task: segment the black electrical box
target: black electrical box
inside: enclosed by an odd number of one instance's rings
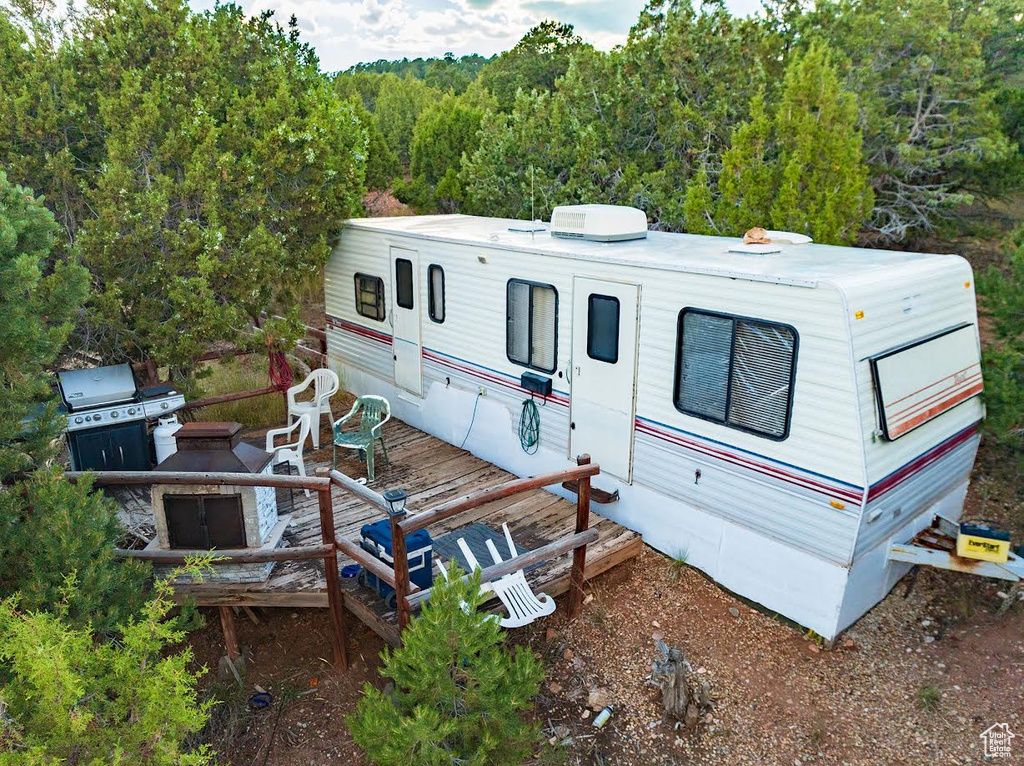
[[[527,390],[545,397],[550,395],[552,391],[552,379],[529,372],[524,372],[521,376],[520,383],[521,387]]]

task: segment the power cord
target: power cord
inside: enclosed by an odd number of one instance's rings
[[[478,392],[475,401],[470,423],[464,438],[459,446],[460,449],[463,449],[472,431],[475,421],[478,406],[482,393]]]
[[[539,450],[540,422],[539,410],[532,397],[523,401],[519,429],[519,437],[522,449],[526,454],[533,455]]]

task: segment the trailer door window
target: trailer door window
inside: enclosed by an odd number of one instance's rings
[[[381,321],[385,319],[384,290],[383,280],[379,277],[363,274],[355,273],[355,300],[357,313],[362,316]]]
[[[510,361],[551,374],[556,369],[557,345],[557,292],[552,285],[534,283],[512,278],[507,284],[507,355]]]
[[[409,259],[399,258],[395,260],[396,296],[396,301],[399,307],[405,309],[413,309],[414,305],[413,274],[412,262]]]
[[[431,320],[438,323],[443,323],[445,319],[445,280],[443,268],[439,265],[433,264],[428,267],[428,312]]]
[[[788,434],[798,336],[793,328],[786,325],[689,309],[680,312],[677,345],[677,367],[674,404],[682,412],[775,439],[784,439]]]
[[[589,357],[596,360],[614,364],[618,362],[618,349],[620,304],[617,297],[597,294],[591,294],[588,299],[588,316],[587,353]]]

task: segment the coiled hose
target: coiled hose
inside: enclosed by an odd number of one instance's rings
[[[539,410],[532,398],[523,401],[519,427],[519,437],[522,449],[527,454],[533,455],[539,449],[540,423]]]

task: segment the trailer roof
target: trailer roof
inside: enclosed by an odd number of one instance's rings
[[[922,262],[948,258],[942,255],[814,244],[806,245],[780,244],[781,252],[765,255],[728,252],[739,242],[737,238],[707,236],[651,231],[645,239],[620,242],[597,242],[551,237],[544,223],[544,230],[533,233],[509,230],[528,228],[531,222],[508,219],[458,215],[428,215],[353,219],[346,222],[347,227],[430,240],[546,254],[559,257],[617,263],[642,267],[722,276],[811,287],[820,281],[837,282],[847,278],[860,278],[870,271],[916,266]]]

